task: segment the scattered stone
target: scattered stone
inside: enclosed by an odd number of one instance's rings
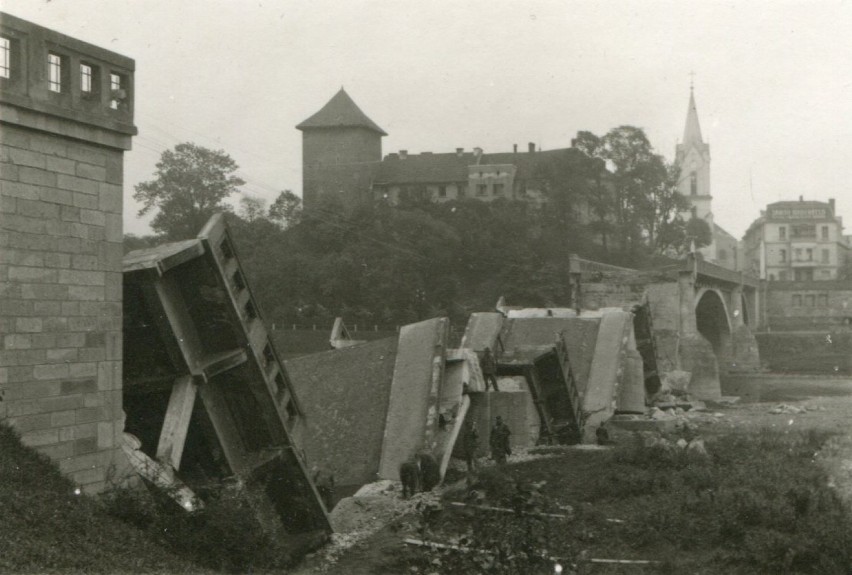
[[[710,456],[706,449],[703,439],[694,439],[687,445],[686,450],[687,455],[691,460],[700,461],[708,460]]]
[[[672,394],[679,395],[685,394],[688,390],[691,378],[691,372],[679,370],[674,370],[664,374],[662,380],[662,388],[671,392]]]
[[[682,438],[681,438],[677,441],[676,445],[678,448],[682,450],[687,448],[689,443],[688,443],[686,439]]]
[[[799,414],[807,412],[807,408],[803,406],[799,407],[786,404],[779,404],[779,405],[769,410],[769,414]]]

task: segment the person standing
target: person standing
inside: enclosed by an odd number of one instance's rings
[[[465,430],[463,438],[463,443],[464,455],[467,466],[467,471],[470,472],[474,471],[476,466],[476,455],[480,445],[480,440],[477,428],[475,422],[469,420],[465,422]]]
[[[490,443],[492,457],[498,465],[505,463],[508,455],[511,455],[510,440],[511,431],[503,421],[501,416],[497,416],[494,425],[491,430]]]
[[[486,347],[480,362],[481,368],[485,381],[485,390],[488,391],[489,387],[489,383],[493,386],[495,391],[499,391],[496,377],[497,369],[496,360],[491,351],[490,347]]]

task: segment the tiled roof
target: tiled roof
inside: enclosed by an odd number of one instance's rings
[[[468,182],[468,166],[476,164],[476,156],[472,153],[457,154],[453,153],[433,154],[427,153],[423,154],[409,155],[405,159],[401,159],[395,154],[389,155],[381,162],[374,180],[375,184],[409,183],[416,184],[451,182]]]
[[[324,107],[304,121],[296,126],[298,130],[343,127],[359,127],[368,129],[383,135],[388,134],[364,114],[342,87]]]
[[[403,159],[397,154],[390,154],[381,162],[374,180],[375,185],[400,184],[415,184],[468,182],[468,167],[475,165],[514,165],[516,169],[515,179],[529,180],[534,178],[539,165],[544,161],[551,161],[560,157],[570,160],[574,155],[583,153],[578,150],[570,148],[547,150],[549,151],[483,154],[480,159],[473,153],[431,153],[409,154]]]

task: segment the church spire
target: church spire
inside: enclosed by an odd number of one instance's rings
[[[686,146],[692,143],[696,143],[703,144],[700,126],[694,96],[693,86],[691,84],[690,89],[690,98],[684,133],[682,144]]]

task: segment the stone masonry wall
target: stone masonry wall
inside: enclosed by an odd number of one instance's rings
[[[61,470],[90,490],[99,490],[106,478],[123,426],[121,422],[122,282],[122,152],[3,124],[0,134],[0,282],[0,330],[3,336],[0,364],[0,416],[18,429],[24,442],[58,461]]]
[[[0,78],[0,421],[17,429],[24,443],[54,460],[60,470],[90,494],[104,490],[116,465],[127,466],[120,447],[124,424],[122,405],[122,237],[123,156],[137,130],[133,124],[133,60],[5,13],[0,13],[0,33],[6,50],[7,66]]]

